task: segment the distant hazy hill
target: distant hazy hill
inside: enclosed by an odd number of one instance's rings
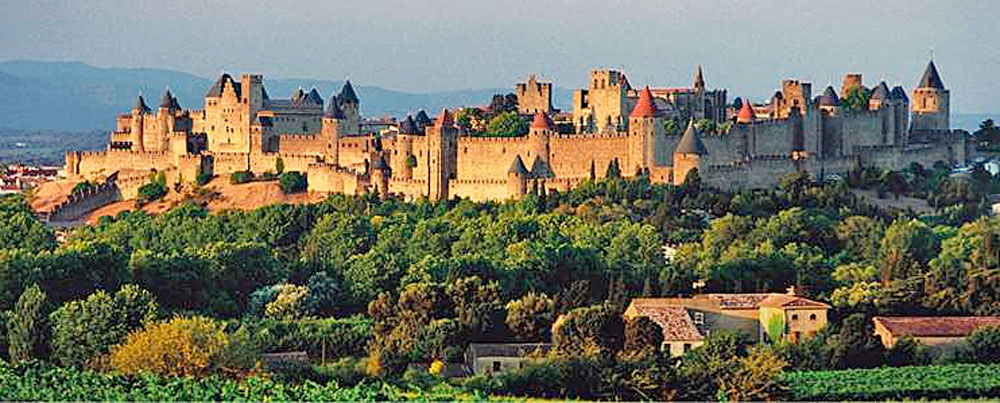
[[[74,131],[112,128],[115,114],[123,113],[133,106],[137,91],[142,91],[151,107],[155,106],[167,85],[177,97],[184,108],[202,108],[204,96],[214,80],[172,70],[141,68],[100,68],[77,62],[48,62],[14,61],[0,63],[0,126],[12,129],[41,129]],[[513,82],[509,88],[484,89],[427,93],[408,93],[354,84],[362,103],[362,112],[365,116],[404,115],[423,108],[433,115],[439,108],[488,104],[493,94],[512,91]],[[338,92],[344,82],[309,79],[281,79],[265,77],[265,86],[272,97],[285,98],[300,86],[306,89],[316,86],[326,100],[334,90]],[[556,97],[564,96],[568,93],[560,90]]]

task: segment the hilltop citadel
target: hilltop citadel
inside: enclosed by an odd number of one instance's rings
[[[709,90],[700,66],[690,88],[634,88],[624,73],[610,69],[592,70],[587,88],[574,91],[572,111],[560,112],[552,107],[552,83],[539,83],[534,76],[515,86],[518,113],[531,124],[526,134],[512,137],[476,137],[457,124],[451,111],[443,110],[432,120],[422,110],[397,122],[361,118],[360,99],[349,81],[325,102],[317,90],[298,90],[288,99],[270,98],[261,75],[243,74],[238,79],[223,73],[205,95],[203,109],[183,109],[168,90],[153,110],[140,94],[131,112],[118,116],[106,150],[67,152],[65,172],[72,179],[98,180],[117,187],[124,199],[135,197],[138,188],[148,181],[150,171],[164,172],[171,183],[193,183],[200,174],[223,176],[244,170],[256,174],[296,171],[306,174],[309,192],[357,194],[371,192],[387,198],[392,193],[408,198],[498,200],[520,197],[536,189],[567,190],[586,180],[604,177],[613,165],[623,176],[648,175],[651,182],[681,184],[696,169],[701,182],[721,189],[773,187],[787,172],[804,171],[816,177],[845,173],[860,165],[900,169],[914,163],[929,165],[941,160],[955,165],[965,161],[965,135],[949,126],[949,91],[945,87],[932,61],[912,92],[881,82],[868,89],[859,74],[847,74],[839,92],[830,86],[814,97],[811,83],[790,79],[781,81],[779,90],[765,103],[752,103],[747,97],[729,102],[727,90]],[[863,105],[849,104],[855,91],[868,95]],[[697,128],[695,122],[711,122]]]

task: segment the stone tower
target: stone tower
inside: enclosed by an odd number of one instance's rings
[[[694,115],[696,119],[702,119],[706,118],[707,112],[705,106],[706,101],[705,98],[705,82],[701,65],[698,65],[693,82],[693,86],[696,104],[693,109]]]
[[[602,132],[609,129],[617,130],[625,124],[625,118],[628,114],[628,104],[626,100],[628,92],[631,88],[625,75],[621,72],[609,69],[590,71],[590,81],[588,89],[575,91],[573,100],[574,120],[578,132]]]
[[[830,116],[835,116],[839,114],[841,103],[840,98],[835,91],[832,86],[828,86],[818,98],[818,104],[820,109],[826,114]]]
[[[457,140],[458,130],[455,126],[451,113],[447,109],[443,109],[432,125],[426,128],[427,153],[428,181],[428,196],[430,200],[446,200],[449,196],[449,184],[455,157],[455,149]]]
[[[553,109],[551,101],[552,95],[552,83],[539,83],[533,73],[525,83],[517,83],[515,86],[515,93],[517,97],[519,113],[525,115],[541,112],[548,114],[552,113]]]
[[[629,175],[637,171],[645,171],[656,165],[658,159],[656,154],[661,147],[664,137],[664,121],[656,106],[649,88],[645,87],[640,93],[636,104],[629,116],[628,133],[629,154],[626,165],[623,169],[623,174]],[[665,157],[661,155],[659,159],[664,161]]]
[[[693,124],[693,120],[689,120],[689,123],[685,131],[674,152],[673,159],[673,181],[675,185],[680,185],[684,183],[687,178],[688,173],[693,169],[697,169],[701,175],[705,174],[704,168],[709,165],[707,150],[701,138]]]
[[[326,145],[324,152],[324,158],[326,162],[335,165],[339,165],[339,138],[342,130],[342,126],[344,119],[344,115],[338,104],[337,96],[331,96],[323,116],[322,122],[321,135]]]
[[[396,148],[398,152],[391,160],[393,171],[397,178],[408,180],[412,179],[413,168],[418,164],[416,158],[413,154],[413,142],[420,135],[415,120],[408,114],[406,119],[401,122],[399,126],[399,134],[397,140]]]
[[[339,103],[338,107],[342,110],[344,117],[343,127],[346,133],[360,133],[360,122],[359,99],[349,80],[346,80],[340,92],[336,97]]]
[[[917,87],[912,91],[912,130],[916,131],[927,130],[947,130],[950,126],[949,116],[950,112],[950,92],[944,86],[933,61],[930,61]]]
[[[525,195],[527,191],[527,183],[529,174],[519,154],[517,155],[508,171],[508,196],[513,199],[519,199]]]
[[[145,152],[144,141],[144,124],[145,116],[151,112],[150,108],[146,104],[141,92],[137,98],[135,106],[131,111],[131,126],[130,130],[132,146],[131,151],[141,152]]]
[[[389,182],[391,175],[391,170],[381,152],[376,155],[372,164],[370,174],[371,184],[375,189],[374,193],[376,193],[381,200],[386,200],[389,195]]]

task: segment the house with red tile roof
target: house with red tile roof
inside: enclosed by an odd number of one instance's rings
[[[812,336],[827,324],[830,305],[798,296],[776,293],[742,293],[737,294],[703,294],[692,297],[660,298],[640,298],[632,300],[623,315],[626,320],[646,316],[662,328],[664,340],[663,348],[675,356],[681,355],[687,351],[704,343],[705,338],[713,332],[723,331],[744,333],[753,343],[783,338],[792,342]]]

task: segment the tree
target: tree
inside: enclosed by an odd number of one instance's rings
[[[663,329],[649,318],[644,316],[639,316],[625,322],[624,345],[624,351],[629,352],[652,353],[659,351],[663,343]]]
[[[514,334],[516,339],[520,341],[541,341],[548,340],[555,315],[555,302],[544,293],[529,292],[521,298],[513,300],[507,303],[506,308],[507,313],[505,321],[508,327]]]
[[[460,279],[448,286],[447,292],[454,305],[458,324],[469,333],[473,341],[482,338],[489,340],[497,340],[501,336],[498,327],[502,322],[503,307],[500,297],[500,288],[498,283],[494,281],[484,282],[478,275]]]
[[[43,358],[45,354],[45,341],[48,325],[46,316],[47,296],[36,283],[25,289],[18,300],[9,322],[8,334],[9,354],[11,361],[15,363],[33,358]]]
[[[880,340],[874,336],[873,326],[869,317],[861,313],[856,313],[849,316],[843,320],[838,334],[830,336],[828,343],[831,350],[831,367],[838,369],[851,368],[869,368],[876,367],[882,364],[884,350]]]
[[[528,129],[528,123],[522,119],[516,112],[510,111],[497,114],[492,118],[487,126],[487,131],[486,135],[490,137],[514,137],[521,136],[527,133]]]
[[[220,325],[205,317],[176,317],[168,322],[152,323],[142,330],[128,335],[124,343],[111,348],[110,363],[111,367],[125,374],[153,373],[158,375],[175,377],[186,376],[206,376],[216,371],[225,369],[232,370],[223,359],[229,342]]]
[[[719,389],[730,401],[765,401],[772,400],[781,392],[781,385],[779,381],[779,377],[787,363],[769,350],[759,348],[754,350],[746,357],[740,358],[737,367],[731,372],[719,377],[717,381]]]
[[[885,229],[881,222],[866,216],[851,216],[843,219],[837,226],[836,234],[844,250],[848,252],[848,256],[852,257],[859,261],[866,262],[875,262],[878,258],[880,245]]]
[[[553,327],[553,337],[554,349],[559,355],[572,357],[576,356],[603,359],[610,359],[617,352],[621,350],[623,342],[622,338],[624,327],[620,313],[605,305],[594,305],[587,307],[573,309],[565,315],[561,321],[557,321]]]
[[[52,339],[51,343],[55,359],[62,365],[79,367],[108,352],[110,347],[121,342],[129,332],[139,328],[155,319],[157,308],[150,293],[133,285],[127,285],[117,292],[113,298],[102,290],[93,293],[85,299],[66,303],[50,315],[52,326]]]
[[[280,175],[279,184],[284,194],[299,193],[305,191],[307,187],[306,177],[302,173],[295,171],[283,173]]]
[[[896,220],[888,228],[882,241],[880,251],[882,269],[881,274],[881,281],[883,285],[888,285],[890,281],[895,280],[907,279],[922,274],[928,262],[937,255],[939,248],[939,241],[929,227],[921,221],[914,219],[908,220]]]
[[[283,319],[296,319],[311,315],[307,301],[307,296],[309,291],[308,287],[304,286],[289,284],[280,284],[271,287],[276,288],[275,296],[273,300],[267,303],[264,310],[265,315],[269,317]]]
[[[845,95],[841,100],[841,106],[844,110],[853,111],[868,110],[869,106],[869,98],[872,91],[868,89],[860,86],[851,86],[847,91]]]
[[[666,136],[673,136],[678,134],[680,129],[677,123],[674,119],[665,119],[664,124],[664,132]]]

